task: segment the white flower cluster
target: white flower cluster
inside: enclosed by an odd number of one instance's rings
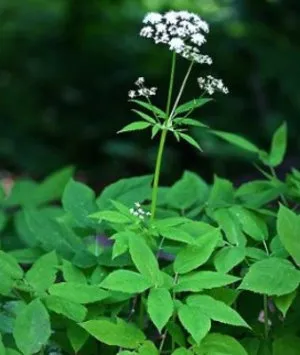
[[[199,77],[197,80],[200,87],[202,89],[208,93],[208,94],[212,95],[216,92],[220,92],[226,94],[230,93],[229,92],[228,88],[226,87],[221,79],[217,79],[210,75],[209,74],[206,78],[202,77]]]
[[[147,217],[151,216],[151,213],[149,212],[144,211],[141,207],[141,204],[137,202],[133,205],[135,205],[135,207],[130,209],[130,213],[135,216],[143,220]]]
[[[135,84],[138,88],[138,90],[130,90],[128,93],[129,98],[133,98],[142,96],[144,97],[148,97],[156,95],[157,89],[158,88],[154,87],[149,88],[145,87],[145,81],[144,77],[140,77],[136,80]]]
[[[212,64],[212,59],[207,55],[201,54],[199,49],[206,41],[205,34],[209,32],[209,25],[196,14],[186,11],[169,11],[164,14],[153,12],[148,13],[143,20],[144,26],[140,32],[140,36],[148,38],[152,38],[156,44],[160,43],[167,44],[170,50],[175,52],[187,59],[200,63]]]

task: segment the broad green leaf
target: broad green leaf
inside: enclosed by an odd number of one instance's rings
[[[37,247],[39,243],[36,237],[36,236],[30,228],[29,224],[26,217],[26,213],[24,209],[23,209],[15,213],[14,220],[14,225],[17,232],[19,236],[21,241],[29,248],[35,248]]]
[[[273,355],[297,355],[299,354],[300,344],[300,337],[293,335],[286,335],[284,336],[276,339],[273,343]]]
[[[171,316],[172,316],[174,307],[172,298],[169,291],[164,288],[152,288],[148,296],[147,303],[148,314],[149,314],[151,320],[155,325],[160,332],[164,327],[167,323]]]
[[[0,267],[1,271],[5,273],[9,276],[14,279],[21,279],[23,276],[23,271],[21,267],[19,266],[17,261],[14,257],[9,254],[4,252],[5,251],[0,250]]]
[[[89,334],[81,327],[74,323],[73,323],[68,326],[67,331],[67,336],[74,351],[76,355],[86,342],[89,337]]]
[[[188,244],[194,244],[195,242],[194,238],[184,231],[179,228],[181,227],[167,227],[163,228],[163,227],[158,229],[159,232],[163,238]]]
[[[179,136],[182,138],[188,143],[197,149],[202,152],[203,151],[202,149],[195,139],[188,135],[184,133],[178,132]]]
[[[8,217],[4,212],[0,211],[0,232],[4,229],[8,220]]]
[[[210,98],[197,98],[199,99],[194,99],[179,106],[177,108],[175,111],[175,114],[178,115],[178,114],[186,112],[191,111],[204,105],[213,100]]]
[[[78,303],[77,303],[60,297],[51,295],[46,297],[42,300],[44,301],[47,308],[52,311],[58,314],[60,314],[76,322],[80,322],[84,321],[87,311],[86,307]]]
[[[0,334],[11,334],[13,331],[15,320],[14,316],[11,312],[7,314],[3,312],[3,314],[1,311],[0,316]]]
[[[10,251],[9,254],[15,258],[20,264],[33,264],[43,253],[41,249],[28,248],[26,249],[18,249]]]
[[[158,350],[154,344],[154,343],[148,340],[146,340],[140,347],[139,345],[138,351],[138,355],[159,355],[159,351]]]
[[[264,260],[264,259],[268,258],[268,256],[264,250],[258,248],[252,247],[246,247],[246,257],[247,257],[256,261]]]
[[[22,355],[20,352],[14,349],[8,348],[6,348],[6,352],[5,355]]]
[[[272,238],[270,245],[271,256],[277,257],[285,259],[289,257],[289,254],[283,245],[278,235],[276,235],[276,236]]]
[[[170,206],[180,210],[184,210],[192,207],[195,203],[200,204],[204,203],[208,197],[209,192],[207,184],[197,175],[189,171],[185,171],[181,179],[176,182],[169,190],[167,196],[167,201]]]
[[[66,185],[74,173],[74,167],[67,167],[55,172],[46,178],[36,189],[34,198],[37,204],[42,204],[49,201],[59,200],[62,195]]]
[[[273,299],[276,306],[281,312],[283,315],[285,317],[288,311],[291,306],[297,295],[297,293],[298,292],[294,291],[290,293],[282,296],[274,297]]]
[[[223,139],[229,143],[239,147],[245,150],[249,151],[253,153],[259,153],[259,148],[254,145],[254,144],[242,137],[238,135],[232,133],[221,131],[217,131],[213,130],[209,132],[212,133],[217,136]]]
[[[112,184],[105,188],[101,194],[97,199],[96,202],[100,210],[111,208],[111,200],[115,200],[126,205],[129,208],[131,208],[135,202],[142,202],[147,199],[151,197],[152,190],[151,185],[153,177],[152,175],[145,175],[147,176],[134,177],[120,180]]]
[[[115,234],[110,238],[115,240],[114,241],[112,255],[113,260],[114,259],[119,256],[123,254],[128,251],[129,245],[129,239],[130,235],[134,232],[128,231],[123,231]]]
[[[94,223],[88,216],[97,211],[97,207],[95,201],[95,195],[93,191],[87,186],[82,183],[70,179],[64,190],[62,200],[63,207],[65,211],[71,214],[79,225],[85,227],[93,226]]]
[[[245,248],[239,247],[234,247],[228,246],[230,247],[224,247],[214,255],[214,265],[217,271],[221,272],[226,273],[233,269],[236,265],[240,264],[245,258],[246,256],[246,252]]]
[[[127,216],[116,211],[102,211],[91,214],[89,217],[93,219],[97,219],[101,222],[103,220],[104,220],[111,223],[121,224],[125,224],[132,223],[132,219]]]
[[[229,180],[223,179],[217,176],[215,176],[213,185],[211,189],[210,194],[208,201],[208,206],[213,209],[217,208],[226,207],[229,205],[234,203],[234,190],[233,185]]]
[[[220,239],[220,232],[218,228],[213,231],[199,237],[197,241],[197,245],[190,245],[183,248],[181,250],[177,255],[174,262],[174,270],[176,273],[183,274],[193,270],[202,265],[207,261],[213,252],[218,243]]]
[[[38,186],[38,184],[31,180],[22,179],[15,182],[13,186],[8,197],[5,200],[5,205],[12,206],[16,205],[20,205],[24,207],[26,206],[30,206],[31,207],[35,205],[35,200],[31,196],[35,196],[36,190]]]
[[[136,113],[143,119],[146,121],[147,121],[151,124],[156,124],[157,122],[152,117],[147,114],[146,114],[143,112],[133,109],[132,111]]]
[[[296,215],[293,211],[282,205],[281,205],[278,213],[277,224],[277,230],[280,240],[284,247],[292,257],[299,266],[300,264],[300,217]]]
[[[137,122],[133,122],[127,125],[123,128],[116,133],[130,132],[133,131],[142,130],[147,128],[151,126],[151,124],[147,122],[141,121],[135,121]]]
[[[9,295],[13,287],[15,281],[6,273],[4,272],[0,269],[0,281],[1,279],[0,286],[0,295],[4,295],[5,296]]]
[[[220,301],[230,306],[237,300],[237,298],[241,292],[235,289],[226,287],[219,287],[221,288],[216,288],[206,291],[206,293],[215,299]]]
[[[132,271],[124,270],[117,270],[112,272],[101,282],[100,286],[106,289],[115,291],[119,291],[129,293],[140,293],[144,291],[150,287],[152,283],[146,278],[142,275],[138,273]]]
[[[287,127],[286,123],[283,123],[276,131],[273,136],[272,140],[271,149],[269,156],[268,163],[270,166],[275,167],[281,164],[283,160],[286,151],[287,141]]]
[[[193,338],[198,345],[202,339],[206,336],[209,331],[211,327],[211,322],[209,318],[204,314],[200,312],[197,307],[193,307],[188,305],[184,305],[179,308],[178,315],[180,321],[183,326]]]
[[[198,127],[203,128],[208,128],[208,126],[207,125],[200,122],[195,119],[182,117],[178,117],[173,120],[174,122],[175,123],[179,125],[185,125]]]
[[[51,252],[46,254],[39,258],[27,272],[25,278],[28,283],[32,286],[35,291],[39,293],[45,291],[55,282],[58,269],[58,262],[57,257],[55,252]]]
[[[190,350],[183,347],[176,349],[173,353],[172,351],[172,355],[193,355],[194,353]]]
[[[175,344],[180,345],[178,346],[185,347],[186,345],[186,336],[181,326],[177,323],[173,321],[169,321],[171,322],[168,322],[167,327],[168,332],[172,338]]]
[[[187,304],[198,309],[198,311],[204,314],[212,320],[231,325],[238,326],[249,327],[239,314],[233,309],[224,303],[206,295],[192,295],[187,298]]]
[[[134,99],[135,100],[130,100],[133,102],[147,109],[152,112],[153,112],[158,115],[158,116],[162,118],[166,118],[167,117],[166,113],[154,105],[152,104],[147,103],[143,101]]]
[[[300,282],[300,272],[289,261],[278,258],[270,257],[270,258],[257,262],[250,267],[239,288],[245,290],[253,291],[253,292],[270,296],[280,296],[288,294],[294,291],[298,286]]]
[[[195,292],[199,292],[205,289],[211,289],[231,284],[239,280],[237,277],[219,272],[207,271],[201,271],[190,274],[192,275],[185,275],[179,277],[178,282],[174,288],[175,292],[184,292],[188,291]]]
[[[141,235],[130,235],[129,242],[129,249],[130,255],[134,264],[138,270],[148,281],[152,283],[153,286],[157,286],[161,284],[162,280],[161,272],[160,271],[158,262],[153,252],[147,244]]]
[[[49,290],[50,295],[56,296],[78,303],[85,304],[97,302],[103,300],[109,296],[108,292],[95,285],[88,285],[76,283],[66,282],[68,283],[62,282],[63,283],[58,283],[51,286]]]
[[[241,225],[239,221],[236,216],[231,213],[230,212],[228,208],[219,208],[214,211],[212,216],[217,223],[218,223],[220,228],[224,231],[226,239],[232,244],[237,246],[242,247],[246,245],[246,238],[242,231]]]
[[[86,284],[87,282],[86,278],[84,274],[80,269],[75,266],[70,262],[66,260],[63,260],[62,271],[64,279],[66,282],[70,282]]]
[[[80,324],[85,330],[99,341],[108,345],[121,347],[131,349],[135,349],[145,340],[145,336],[142,331],[134,326],[133,324],[127,323],[119,318],[118,318],[116,323],[113,323],[112,321],[104,319],[96,320],[91,320]]]
[[[199,347],[199,351],[197,348],[197,355],[248,355],[246,351],[242,345],[236,340],[232,337],[226,335],[215,333],[211,333],[204,338]]]
[[[241,206],[236,205],[230,208],[230,213],[233,213],[240,222],[243,231],[252,238],[257,241],[262,241],[268,237],[268,229],[266,224],[264,220],[259,215],[252,211]]]
[[[0,334],[0,355],[6,355],[6,350],[3,343],[2,338],[1,332]]]
[[[20,351],[25,355],[30,355],[34,354],[38,352],[46,345],[51,334],[51,328],[49,315],[46,309],[40,300],[36,299],[24,307],[22,311],[17,315],[13,334],[16,344]]]

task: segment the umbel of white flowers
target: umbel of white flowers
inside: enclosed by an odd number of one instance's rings
[[[148,13],[144,18],[143,23],[144,25],[140,32],[140,36],[153,39],[156,44],[161,43],[168,45],[170,50],[175,52],[185,58],[189,60],[203,64],[212,64],[212,59],[207,55],[200,53],[200,48],[206,41],[205,35],[209,32],[209,25],[196,14],[186,11],[169,11],[164,14],[153,12]]]
[[[148,88],[145,86],[145,79],[144,77],[140,77],[136,80],[135,84],[138,88],[138,90],[130,90],[128,93],[129,98],[133,99],[133,98],[142,96],[144,97],[148,97],[156,95],[157,89],[156,87],[152,87]]]

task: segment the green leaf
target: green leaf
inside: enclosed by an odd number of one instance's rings
[[[257,262],[250,267],[239,288],[242,289],[252,291],[256,293],[265,294],[269,296],[281,296],[293,292],[298,287],[300,280],[300,273],[289,261],[282,259],[272,257],[267,259]]]
[[[119,224],[125,224],[130,223],[133,221],[129,217],[116,211],[100,211],[102,212],[97,212],[90,215],[89,217],[94,219],[98,219],[101,223],[102,220],[108,221],[107,222]]]
[[[189,208],[196,204],[203,204],[208,197],[209,192],[207,184],[196,174],[186,170],[180,180],[175,183],[169,190],[167,196],[167,202],[170,206],[180,210],[184,210]]]
[[[163,238],[188,244],[194,244],[195,242],[194,238],[184,231],[179,228],[173,227],[167,227],[163,228],[158,228],[158,230],[160,234]]]
[[[175,344],[177,344],[180,346],[185,347],[186,345],[186,337],[182,328],[179,324],[174,322],[175,321],[170,321],[167,325],[167,330]]]
[[[129,293],[141,293],[147,289],[151,286],[151,282],[142,275],[138,273],[132,271],[124,270],[117,270],[112,272],[101,282],[100,286],[106,289],[115,291],[119,291]]]
[[[146,340],[140,347],[139,345],[138,351],[138,355],[159,355],[159,351],[158,350],[154,344],[154,343],[148,340]]]
[[[285,317],[288,311],[291,306],[297,295],[297,293],[298,292],[294,291],[290,293],[282,296],[276,297],[273,298],[275,304],[278,309],[280,310],[284,317]]]
[[[276,131],[273,136],[272,140],[271,149],[268,160],[268,165],[275,167],[281,164],[283,160],[286,151],[287,143],[287,127],[286,123],[283,123]]]
[[[27,272],[25,278],[28,283],[39,293],[45,291],[55,282],[58,269],[58,262],[57,257],[55,251],[50,253],[46,254],[39,258]]]
[[[25,355],[30,355],[34,354],[38,352],[46,345],[51,334],[51,329],[49,315],[46,309],[40,300],[36,299],[24,307],[17,315],[13,335],[18,348]]]
[[[35,196],[36,191],[38,184],[31,180],[22,179],[15,182],[13,186],[11,191],[9,195],[6,199],[5,201],[5,205],[11,206],[18,205],[25,207],[25,206],[29,206],[31,207],[35,205],[35,200],[31,197]]]
[[[89,334],[81,327],[74,323],[72,323],[67,329],[67,336],[74,351],[77,354],[79,351],[84,345],[89,337]]]
[[[300,338],[294,335],[286,335],[284,336],[276,339],[273,343],[273,355],[297,355],[299,354],[300,344]]]
[[[42,251],[40,249],[28,248],[26,249],[19,249],[11,251],[8,253],[12,256],[21,264],[32,264],[42,255]]]
[[[134,99],[135,100],[130,100],[133,102],[147,109],[152,112],[153,112],[159,116],[159,117],[163,118],[167,118],[167,117],[166,113],[154,105],[152,104],[147,103],[143,101]]]
[[[42,204],[46,202],[62,199],[61,198],[66,185],[74,173],[74,167],[66,167],[55,172],[45,179],[36,189],[34,198],[37,204]]]
[[[217,176],[214,177],[214,182],[212,187],[208,201],[208,206],[213,209],[223,207],[228,207],[229,204],[233,204],[234,202],[234,188],[232,183],[228,180],[220,178]]]
[[[234,145],[245,150],[249,151],[253,153],[259,153],[259,148],[257,147],[249,141],[244,138],[240,136],[235,134],[222,131],[211,130],[210,133],[212,133],[217,136]]]
[[[1,271],[5,273],[9,276],[14,279],[21,279],[23,276],[23,271],[21,267],[18,264],[17,260],[12,256],[11,255],[0,250],[0,267]]]
[[[224,303],[206,295],[192,295],[187,298],[187,303],[189,306],[197,308],[199,313],[200,312],[204,314],[212,320],[231,325],[238,326],[249,327],[248,325],[236,311]]]
[[[2,338],[1,332],[0,334],[0,355],[6,355],[6,350],[3,343]]]
[[[5,296],[9,295],[13,287],[15,281],[6,273],[4,272],[0,269],[0,281],[1,279],[0,286],[0,295],[4,295]]]
[[[207,271],[199,271],[190,275],[186,275],[179,277],[178,282],[174,288],[175,292],[184,292],[188,291],[195,292],[199,292],[205,289],[210,289],[227,285],[231,284],[239,280],[237,277],[219,272]]]
[[[140,130],[143,130],[151,126],[151,124],[147,122],[141,121],[137,121],[132,123],[131,123],[127,125],[116,133],[119,133],[128,132]]]
[[[87,282],[86,278],[84,274],[80,269],[75,266],[70,262],[66,260],[63,260],[62,271],[64,279],[66,282],[70,282],[86,284]]]
[[[204,338],[200,345],[199,350],[197,348],[197,355],[248,355],[246,351],[242,345],[236,340],[232,337],[226,335],[215,333],[211,333]]]
[[[129,242],[129,249],[130,255],[134,264],[139,272],[150,282],[151,282],[153,286],[158,286],[162,283],[162,278],[158,262],[153,252],[147,244],[141,235],[130,235]]]
[[[145,340],[145,336],[142,331],[137,328],[132,324],[127,323],[119,318],[118,318],[116,323],[113,323],[112,321],[104,319],[98,320],[91,320],[80,324],[85,330],[99,341],[105,344],[113,346],[117,346],[130,349],[135,349]]]
[[[0,233],[3,229],[4,230],[5,227],[8,221],[8,217],[4,212],[0,211]]]
[[[190,350],[183,347],[177,349],[170,355],[193,355],[193,352]]]
[[[6,348],[6,352],[5,355],[22,355],[21,353],[14,349],[8,348]]]
[[[198,345],[202,339],[206,336],[209,331],[211,327],[211,323],[209,317],[199,311],[197,307],[193,307],[188,305],[184,305],[179,308],[178,315],[180,321],[183,326],[193,338]]]
[[[220,239],[220,233],[219,229],[214,229],[213,231],[203,235],[197,240],[197,245],[190,245],[183,248],[181,250],[177,255],[174,262],[174,270],[176,273],[183,274],[193,270],[202,265],[207,261],[213,252],[218,243]]]
[[[175,124],[181,125],[185,125],[198,127],[203,128],[208,128],[208,126],[196,120],[191,118],[179,117],[173,120]]]
[[[282,205],[281,205],[278,213],[277,224],[277,230],[280,240],[284,247],[292,257],[299,266],[300,264],[300,217],[296,215],[293,211]]]
[[[178,114],[186,112],[191,111],[204,105],[213,100],[210,98],[197,98],[199,99],[194,99],[179,106],[177,108],[175,111],[175,114],[178,115]]]
[[[97,211],[97,207],[95,201],[95,195],[93,191],[87,186],[79,182],[77,182],[71,179],[66,186],[63,194],[62,201],[63,207],[65,211],[71,214],[80,226],[85,227],[93,226],[94,224],[88,216]]]
[[[146,121],[147,121],[151,124],[156,124],[157,122],[156,123],[155,119],[148,115],[143,112],[133,109],[132,111],[136,113],[143,119]]]
[[[147,199],[151,197],[152,190],[151,185],[153,177],[152,175],[145,175],[147,176],[134,177],[120,180],[112,184],[105,188],[101,194],[97,199],[96,202],[100,210],[111,208],[111,200],[115,200],[128,206],[128,208],[133,207],[134,202],[142,202]]]
[[[149,314],[151,320],[155,325],[160,332],[167,323],[171,316],[172,316],[174,307],[172,298],[169,291],[164,288],[152,288],[148,296],[147,303],[148,314]]]
[[[197,149],[202,152],[203,151],[199,144],[197,143],[195,139],[188,135],[180,132],[178,132],[179,136],[182,138],[188,143]]]
[[[214,264],[217,271],[221,272],[226,273],[233,269],[236,265],[240,264],[245,258],[246,256],[246,252],[245,248],[239,247],[234,247],[228,246],[230,247],[224,247],[214,255]]]
[[[78,303],[85,304],[97,302],[103,300],[109,296],[108,292],[99,288],[98,286],[94,285],[88,285],[70,282],[61,282],[63,283],[58,283],[51,286],[49,290],[49,294],[56,296]]]
[[[267,239],[268,235],[268,229],[266,224],[262,217],[254,212],[247,209],[242,206],[236,205],[230,208],[230,213],[233,213],[240,222],[243,231],[252,238],[257,241],[261,241]]]
[[[84,321],[87,311],[86,307],[78,303],[59,297],[50,295],[46,297],[42,300],[44,301],[47,308],[52,311],[58,314],[60,314],[76,322],[80,322]]]

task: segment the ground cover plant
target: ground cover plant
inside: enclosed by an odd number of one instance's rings
[[[210,75],[198,78],[199,91],[191,101],[181,103],[182,94],[189,80],[194,66],[212,65],[212,59],[201,51],[210,26],[196,14],[184,11],[163,13],[148,13],[144,19],[140,35],[168,47],[171,55],[170,83],[165,110],[155,106],[151,98],[160,92],[156,87],[147,87],[144,77],[139,77],[129,95],[138,119],[121,129],[119,133],[149,129],[154,142],[159,138],[155,174],[122,179],[105,188],[98,196],[89,187],[73,178],[74,170],[70,166],[53,174],[40,183],[29,180],[18,180],[9,192],[2,188],[0,196],[1,209],[0,294],[0,355],[64,354],[215,355],[297,355],[300,348],[300,299],[298,293],[300,278],[300,219],[297,212],[300,195],[300,171],[292,169],[283,180],[277,178],[275,169],[283,162],[286,149],[287,128],[284,122],[274,133],[269,151],[264,151],[244,138],[227,132],[217,131],[201,123],[194,111],[204,105],[213,103],[212,95],[219,92],[227,95],[228,90],[222,81]],[[236,187],[227,179],[216,175],[211,186],[192,171],[185,171],[180,179],[171,186],[161,186],[159,181],[164,149],[167,139],[173,135],[178,142],[184,141],[201,151],[201,142],[197,142],[187,130],[195,126],[206,134],[213,135],[254,156],[256,168],[261,172],[261,179],[248,182]],[[186,61],[187,71],[178,90],[173,87],[178,60]]]

